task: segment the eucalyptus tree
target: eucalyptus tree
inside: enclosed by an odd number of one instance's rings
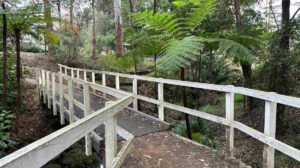
[[[92,6],[92,58],[95,59],[96,59],[96,27],[95,12],[95,0],[92,0],[91,4]]]
[[[116,56],[119,57],[123,54],[123,39],[122,22],[122,15],[121,11],[122,9],[121,4],[121,0],[114,0],[114,5],[115,21],[115,33],[116,39],[115,37],[116,45]]]

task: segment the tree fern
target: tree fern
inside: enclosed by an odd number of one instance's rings
[[[169,44],[168,45],[163,51],[161,54],[161,58],[158,61],[158,68],[162,70],[170,72],[180,70],[178,69],[183,68],[191,65],[191,62],[196,60],[196,57],[199,56],[200,52],[203,48],[204,47],[200,39],[194,36],[190,36],[180,40],[174,39],[170,40]]]

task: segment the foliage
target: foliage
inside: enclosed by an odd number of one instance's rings
[[[15,139],[13,137],[12,139],[10,134],[11,122],[14,117],[14,115],[9,111],[3,110],[1,106],[0,121],[0,158],[3,157],[8,153],[16,148],[18,144],[18,141]]]
[[[12,109],[15,107],[16,93],[16,89],[15,89],[17,85],[16,75],[15,68],[15,61],[12,59],[7,59],[7,91],[8,95],[7,100],[8,106],[11,110]],[[3,97],[3,86],[2,82],[0,84],[0,97]],[[2,66],[3,61],[3,57],[0,57],[0,63]],[[2,74],[3,69],[1,65],[0,74]],[[4,76],[0,75],[0,81],[1,81],[3,81],[2,77]],[[0,106],[2,106],[2,101],[0,101]]]

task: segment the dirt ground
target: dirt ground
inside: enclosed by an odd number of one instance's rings
[[[226,167],[230,168],[241,167],[238,161],[228,158],[222,153],[199,144],[194,143],[189,140],[177,136],[170,132],[159,132],[140,137],[136,137],[134,140],[134,147],[131,152],[126,159],[122,167],[125,168],[152,168],[156,167],[167,168],[203,168],[207,167],[214,168],[222,168]]]

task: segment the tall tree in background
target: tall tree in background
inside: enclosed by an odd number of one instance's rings
[[[62,18],[61,13],[61,1],[59,0],[57,0],[57,8],[58,12],[59,26],[59,30],[60,38],[62,37],[62,26],[61,22]],[[59,45],[62,46],[62,40],[61,38],[59,42]]]
[[[92,0],[92,21],[93,19],[92,28],[92,58],[95,59],[96,59],[96,32],[95,28],[96,30],[95,15],[95,0]]]
[[[252,88],[252,82],[251,63],[243,61],[240,61],[241,67],[242,67],[242,71],[244,79],[244,87],[248,88]],[[241,17],[241,7],[240,0],[234,0],[234,10],[236,22],[236,30],[237,34],[241,34],[243,30],[243,27]],[[249,114],[251,114],[253,98],[250,97],[248,100],[248,108]],[[246,100],[245,98],[244,100]]]
[[[51,14],[51,5],[49,1],[50,0],[43,0],[44,4],[44,13],[46,24],[47,33],[46,31],[46,38],[47,36],[50,37],[51,35],[52,30],[53,32],[53,22]],[[55,48],[54,47],[50,42],[48,46],[49,55],[51,58],[54,54],[55,52]]]
[[[73,33],[74,33],[73,20],[73,1],[75,0],[70,0],[69,8],[70,22],[70,28],[72,32]]]
[[[7,20],[6,15],[7,14],[3,13],[3,68],[3,75],[2,81],[3,87],[3,106],[6,111],[7,109],[7,74],[6,70],[7,64]],[[3,1],[1,4],[2,5],[2,9],[5,10],[5,5]]]
[[[157,75],[157,53],[154,53],[154,77],[158,76]],[[154,0],[153,5],[153,15],[155,15],[157,11],[157,0]]]
[[[116,43],[116,56],[119,57],[123,54],[123,37],[122,26],[122,22],[121,5],[121,0],[114,0],[114,5],[115,21],[115,31],[116,39],[115,37]]]

